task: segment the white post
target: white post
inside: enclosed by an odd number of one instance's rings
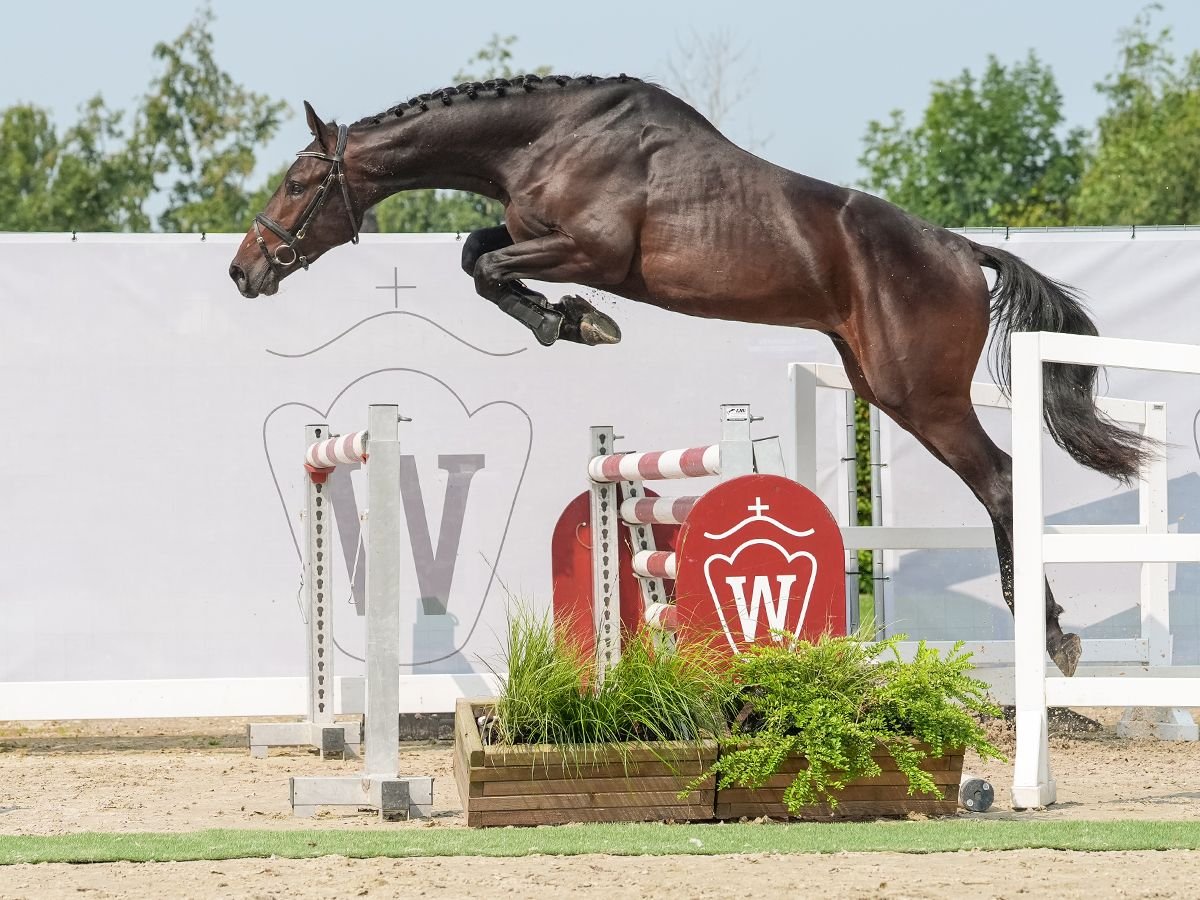
[[[871,512],[871,525],[875,528],[883,528],[883,492],[882,488],[883,472],[880,414],[879,409],[872,405],[869,409],[869,472],[872,507]],[[886,623],[886,585],[884,563],[884,549],[872,551],[872,580],[875,623]],[[854,507],[857,516],[857,493],[855,490]],[[848,405],[853,410],[853,403]],[[884,630],[883,637],[888,633]]]
[[[817,492],[817,382],[816,375],[812,368],[804,364],[789,364],[789,377],[792,393],[792,426],[794,453],[792,471],[795,480],[813,492]]]
[[[616,483],[590,483],[590,504],[593,616],[593,624],[596,642],[597,685],[602,683],[607,672],[617,664],[621,653],[619,566],[620,540],[619,524],[620,518]],[[590,429],[592,458],[614,453],[615,434],[612,426],[594,426]]]
[[[307,746],[317,749],[321,756],[357,757],[363,740],[360,722],[334,722],[334,697],[335,685],[333,631],[333,578],[332,565],[336,516],[326,478],[307,475],[303,479],[305,484],[303,585],[305,604],[307,651],[306,685],[307,691],[307,716],[304,722],[249,723],[247,727],[247,739],[252,757],[265,758],[270,747]],[[305,430],[305,449],[331,436],[328,424],[308,425]]]
[[[644,610],[649,610],[672,602],[672,598],[667,595],[663,579],[655,577],[644,577],[638,576]],[[652,524],[639,524],[625,523],[631,538],[631,552],[635,555],[639,552],[653,552],[657,550],[656,540]],[[620,505],[627,500],[644,498],[646,494],[643,481],[626,481],[613,484],[619,519]]]
[[[722,434],[720,444],[720,471],[719,478],[723,481],[743,475],[754,474],[753,445],[751,439],[751,413],[747,404],[721,404]]]
[[[433,781],[429,776],[399,776],[400,565],[402,504],[400,484],[399,407],[390,404],[369,406],[366,446],[366,462],[368,509],[366,642],[366,723],[364,771],[358,774],[321,777],[294,777],[290,779],[291,802],[295,815],[312,816],[319,807],[328,805],[376,808],[382,819],[425,817],[432,815]]]
[[[1046,651],[1045,573],[1043,558],[1044,523],[1042,465],[1043,369],[1040,332],[1012,335],[1012,430],[1014,509],[1014,576],[1016,745],[1012,802],[1017,809],[1044,807],[1056,800],[1056,785],[1050,773],[1045,679]]]
[[[326,493],[326,484],[306,477],[306,517],[309,524],[306,528],[305,582],[308,628],[308,721],[320,725],[332,725],[334,721],[334,654],[330,614],[330,599],[333,595],[332,568],[329,564],[333,542],[333,510]],[[330,435],[328,425],[307,425],[305,432],[305,448]]]
[[[856,395],[850,390],[843,392],[845,424],[845,448],[841,456],[846,489],[845,494],[845,527],[858,528],[857,483],[858,458],[856,423]],[[847,623],[849,633],[857,633],[862,624],[860,613],[860,574],[858,548],[852,547],[846,550],[846,571]],[[875,593],[873,629],[879,638],[886,637],[886,628],[879,595]],[[813,430],[815,434],[817,421],[814,417]],[[880,551],[875,551],[877,559]]]
[[[367,564],[366,729],[365,774],[396,776],[399,768],[399,701],[400,547],[402,506],[400,486],[399,408],[394,405],[370,405],[368,415],[368,544],[365,556]]]
[[[1166,409],[1164,403],[1147,403],[1143,434],[1163,448],[1163,453],[1154,457],[1142,469],[1139,479],[1139,524],[1143,526],[1148,534],[1168,534],[1167,462],[1165,456],[1167,433]],[[1148,663],[1152,666],[1168,666],[1172,664],[1172,641],[1169,622],[1169,563],[1141,563],[1141,636],[1148,641]]]

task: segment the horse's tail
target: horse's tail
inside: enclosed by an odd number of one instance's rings
[[[1133,481],[1144,462],[1155,454],[1156,448],[1142,436],[1121,428],[1096,408],[1095,397],[1097,370],[1094,366],[1049,363],[1044,374],[1044,420],[1055,442],[1079,463],[1125,482]],[[1011,385],[1010,337],[1013,332],[1042,331],[1086,335],[1099,333],[1075,290],[1044,275],[1008,251],[972,243],[979,265],[996,270],[997,276],[992,293],[991,317],[995,330],[993,341],[993,374],[1006,395]]]

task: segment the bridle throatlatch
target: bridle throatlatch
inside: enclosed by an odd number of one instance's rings
[[[358,244],[359,234],[343,164],[349,129],[347,125],[338,125],[336,148],[332,154],[319,151],[300,151],[296,157],[307,157],[328,161],[331,165],[330,170],[306,208],[299,221],[295,235],[263,213],[256,215],[254,225],[257,243],[270,265],[285,268],[298,263],[306,270],[310,261],[298,250],[298,243],[304,238],[309,227],[329,197],[334,181],[339,184],[353,233],[351,243]],[[272,253],[265,242],[260,225],[264,226],[278,237],[284,243]],[[279,255],[284,248],[293,253],[290,259],[284,260]]]

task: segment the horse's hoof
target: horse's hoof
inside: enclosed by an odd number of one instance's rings
[[[1064,634],[1055,647],[1055,642],[1051,641],[1047,649],[1052,660],[1063,675],[1069,677],[1074,675],[1082,654],[1081,638],[1075,634]]]
[[[604,314],[598,312],[585,317],[580,321],[579,328],[582,343],[587,345],[616,344],[621,340],[621,331],[616,322]]]
[[[563,297],[554,307],[562,313],[564,318],[562,331],[560,336],[564,339],[591,346],[606,344],[617,344],[621,339],[621,330],[614,320],[598,310],[584,298],[572,295]]]

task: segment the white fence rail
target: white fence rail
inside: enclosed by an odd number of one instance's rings
[[[1141,630],[1139,638],[1091,639],[1084,642],[1084,660],[1149,667],[1171,664],[1169,617],[1169,572],[1166,563],[1143,565],[1140,587]],[[1139,479],[1139,521],[1128,525],[1070,525],[1047,527],[1053,549],[1098,541],[1120,548],[1110,551],[1109,561],[1142,560],[1130,554],[1131,534],[1151,544],[1168,534],[1166,464],[1156,461],[1149,464]],[[843,368],[832,364],[794,363],[788,367],[792,391],[794,454],[791,470],[798,481],[816,491],[818,441],[830,431],[819,426],[817,415],[817,390],[843,391],[851,404],[854,390]],[[995,548],[992,527],[913,527],[847,525],[841,530],[849,556],[860,550],[965,549]],[[1163,403],[1104,397],[1097,399],[1099,408],[1113,419],[1136,428],[1154,440],[1165,441],[1167,409]],[[1006,666],[1003,672],[986,670],[980,673],[990,682],[997,701],[1008,706],[1016,701],[1011,675],[1012,641],[982,641],[966,645],[980,666]],[[838,521],[856,521],[853,419],[852,406],[847,407],[848,428],[838,456],[847,467],[846,507]],[[995,384],[976,382],[970,388],[975,406],[1008,409],[1011,403]],[[857,573],[848,584],[851,624],[857,624]],[[886,635],[888,625],[877,597],[876,622]],[[910,654],[916,645],[901,645]],[[872,460],[874,476],[880,460]],[[852,559],[847,570],[857,569]],[[1190,537],[1200,545],[1200,535]]]
[[[1134,672],[1114,677],[1088,677],[1084,668],[1073,679],[1046,675],[1045,566],[1047,562],[1096,563],[1120,561],[1142,561],[1142,629],[1159,654],[1165,652],[1170,663],[1170,635],[1166,600],[1147,609],[1147,585],[1164,583],[1169,562],[1200,562],[1200,535],[1166,534],[1166,494],[1156,499],[1142,490],[1139,523],[1118,534],[1051,534],[1045,526],[1042,454],[1043,362],[1060,362],[1200,375],[1200,347],[1185,345],[1045,333],[1014,334],[1012,344],[1012,431],[1014,496],[1014,527],[1016,748],[1012,797],[1015,808],[1042,807],[1056,800],[1056,785],[1050,771],[1046,705],[1084,706],[1200,707],[1200,677],[1166,677],[1138,678]],[[1166,460],[1154,459],[1144,470],[1141,485],[1165,483]],[[1143,432],[1161,442],[1166,438],[1164,413],[1147,418]]]

